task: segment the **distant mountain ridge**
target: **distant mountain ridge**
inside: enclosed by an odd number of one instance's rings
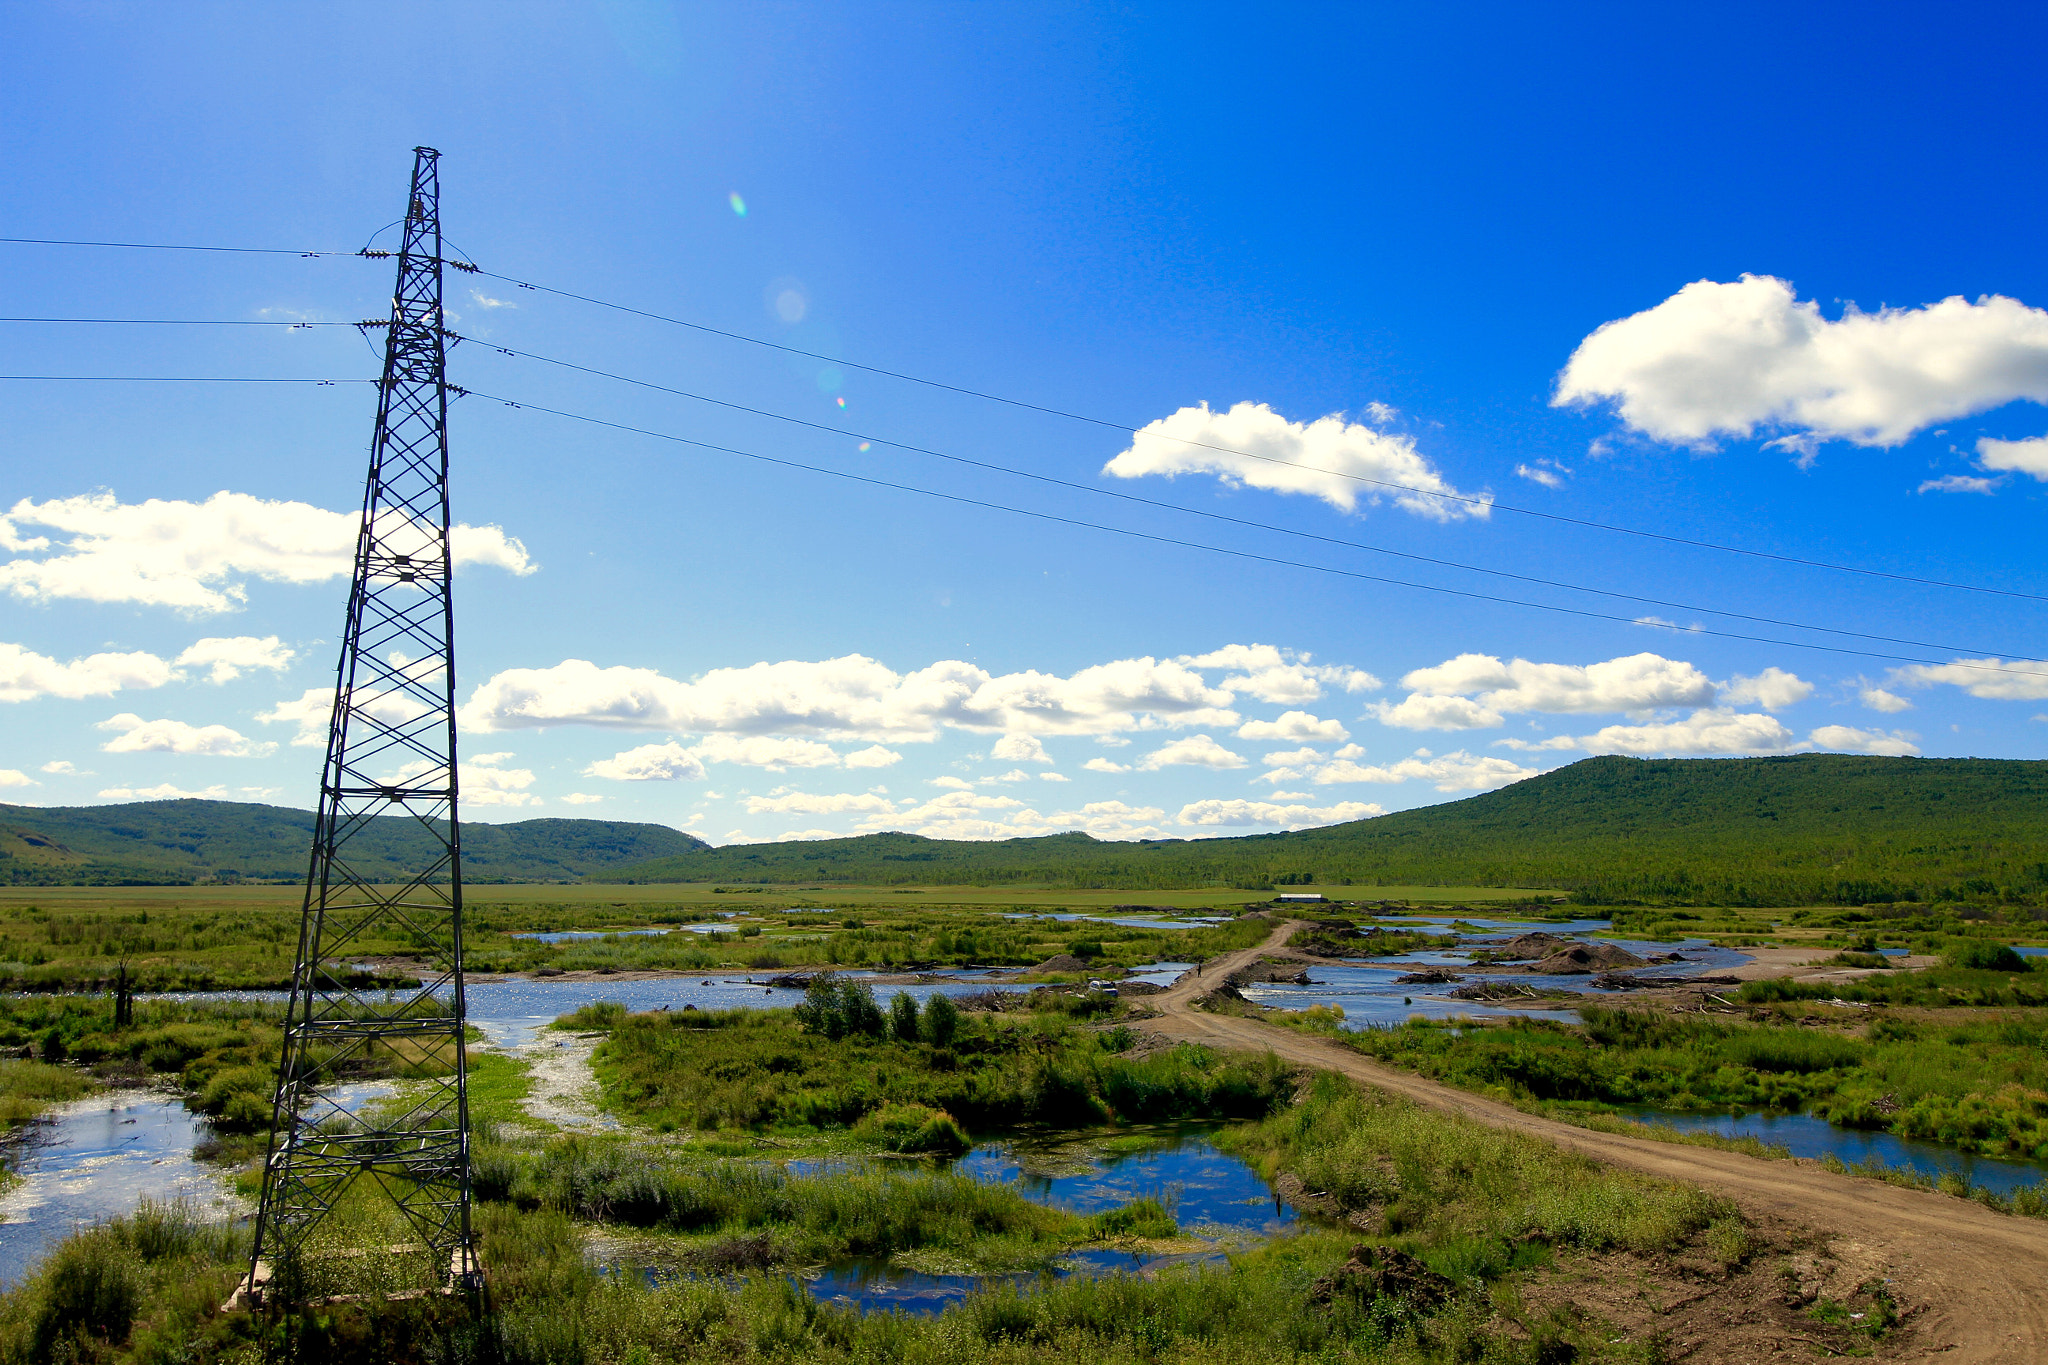
[[[1038,884],[1129,889],[1331,883],[1513,886],[1562,889],[1583,903],[1663,902],[1780,905],[1986,898],[2038,904],[2048,900],[2048,761],[1901,758],[1809,754],[1771,758],[1647,760],[1596,756],[1483,795],[1360,821],[1291,833],[1213,839],[1107,842],[1079,833],[992,842],[943,841],[895,832],[848,839],[728,846],[595,872],[592,880],[898,884]]]
[[[257,804],[190,799],[97,806],[43,808],[0,804],[0,884],[181,884],[206,881],[297,880],[305,876],[314,823],[312,811]],[[567,881],[626,864],[679,856],[709,847],[701,839],[663,825],[587,819],[536,819],[506,824],[464,823],[462,831],[464,876],[467,881]],[[375,876],[405,877],[433,856],[434,841],[414,820],[396,816],[377,818],[351,841],[351,863]]]

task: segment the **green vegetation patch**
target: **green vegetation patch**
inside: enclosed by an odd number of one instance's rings
[[[1116,1055],[1134,1041],[1127,1031],[1092,1032],[1076,1027],[1063,1012],[1020,1017],[950,1010],[926,1008],[913,1037],[869,998],[875,1024],[851,1029],[811,1014],[809,1027],[795,1010],[672,1011],[616,1016],[595,1011],[566,1017],[571,1028],[610,1018],[611,1035],[593,1057],[606,1105],[664,1131],[732,1129],[805,1133],[853,1127],[878,1111],[910,1105],[946,1115],[972,1131],[1031,1123],[1073,1127],[1104,1123],[1259,1117],[1284,1101],[1289,1073],[1274,1059],[1230,1058],[1187,1044],[1140,1059]]]
[[[1883,1018],[1852,1034],[1791,1023],[1743,1023],[1589,1005],[1582,1009],[1583,1028],[1545,1020],[1521,1020],[1481,1028],[1412,1021],[1406,1026],[1336,1034],[1361,1053],[1454,1085],[1518,1100],[1593,1107],[1646,1106],[1675,1110],[1746,1108],[1805,1110],[1845,1126],[1878,1129],[1983,1155],[2048,1160],[2048,1017],[1938,1024]],[[1332,1032],[1328,1023],[1303,1019],[1296,1026]]]
[[[1431,884],[1564,889],[1583,905],[1850,905],[1907,900],[2043,905],[2048,896],[2048,762],[1807,754],[1768,758],[1647,760],[1598,756],[1468,799],[1313,830],[1205,840],[1099,841],[1080,833],[990,842],[946,841],[905,834],[708,849],[595,874],[603,879],[892,885],[1028,883],[1079,888],[1245,887]]]

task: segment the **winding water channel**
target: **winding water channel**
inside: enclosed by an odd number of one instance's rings
[[[0,1285],[19,1280],[51,1244],[78,1226],[130,1212],[139,1199],[184,1199],[233,1217],[248,1212],[218,1169],[193,1158],[193,1148],[211,1136],[206,1124],[166,1090],[114,1091],[62,1106],[21,1130],[11,1162],[22,1178],[0,1198]],[[1192,1129],[1164,1134],[1146,1148],[1045,1135],[983,1143],[956,1166],[980,1179],[1021,1181],[1031,1196],[1085,1214],[1146,1194],[1173,1193],[1182,1223],[1196,1235],[1224,1242],[1272,1236],[1292,1220],[1254,1173]],[[549,1022],[588,1003],[614,1000],[633,1010],[791,1006],[803,991],[724,976],[481,979],[466,988],[470,1017],[493,1049],[531,1051]],[[2028,1162],[1969,1156],[1944,1147],[1842,1128],[1802,1114],[1684,1114],[1643,1109],[1628,1116],[1685,1130],[1755,1137],[1806,1157],[1833,1155],[1851,1164],[1872,1159],[1932,1176],[1953,1174],[2002,1193],[2048,1179],[2048,1167]],[[1309,984],[1260,984],[1243,987],[1247,998],[1282,1009],[1342,1005],[1349,1029],[1398,1024],[1414,1014],[1434,1018],[1482,1015],[1574,1019],[1575,1009],[1520,1010],[1449,998],[1442,987],[1399,984],[1395,978],[1420,966],[1464,966],[1462,953],[1426,950],[1382,959],[1389,966],[1347,962],[1309,965]],[[984,1276],[925,1275],[891,1265],[853,1264],[826,1268],[811,1286],[819,1298],[930,1311],[988,1281]],[[1637,975],[1678,978],[1727,970],[1749,959],[1701,941],[1654,944],[1603,938],[1640,954],[1677,951],[1686,961],[1640,969]],[[923,1003],[935,995],[1032,988],[988,981],[984,972],[960,972],[942,981],[879,988],[885,997],[901,989]],[[1065,1260],[1059,1273],[1141,1267],[1161,1258],[1087,1251]],[[1534,925],[1465,917],[1455,922],[1463,932],[1513,933]],[[1168,985],[1192,964],[1158,962],[1131,978]],[[1533,987],[1585,988],[1587,978],[1520,975],[1511,979]],[[1605,921],[1574,921],[1540,927],[1583,938]],[[1399,920],[1401,928],[1450,933],[1454,920]],[[346,1101],[353,1108],[388,1088],[353,1087]],[[248,992],[231,998],[283,998],[279,992]]]

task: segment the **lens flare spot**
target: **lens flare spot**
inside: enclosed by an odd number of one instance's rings
[[[842,396],[837,396],[834,401],[837,407],[843,410],[846,406],[846,399]]]
[[[864,441],[858,444],[858,450],[862,452],[870,451],[871,443]]]
[[[732,191],[728,196],[730,207],[736,216],[744,218],[747,214],[747,207],[745,201],[737,191]]]

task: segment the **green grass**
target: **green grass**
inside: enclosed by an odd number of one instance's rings
[[[1790,1022],[1756,1024],[1682,1017],[1591,1005],[1583,1008],[1584,1027],[1533,1019],[1463,1029],[1416,1021],[1406,1026],[1341,1033],[1325,1020],[1287,1020],[1299,1027],[1333,1033],[1361,1053],[1453,1085],[1514,1100],[1584,1107],[1649,1106],[1677,1111],[1746,1108],[1805,1110],[1846,1126],[1877,1129],[1982,1155],[2048,1160],[2048,1015],[1942,1023],[1884,1018],[1854,1033],[1823,1031]]]
[[[1246,887],[1421,884],[1559,888],[1587,905],[1858,905],[1907,899],[2041,905],[2048,896],[2048,761],[1797,755],[1776,758],[1661,760],[1596,757],[1472,798],[1320,829],[1222,839],[1103,842],[1078,834],[982,843],[938,841],[905,834],[709,849],[597,874],[607,880],[897,884],[1031,883],[1089,888]]]
[[[342,1363],[498,1360],[508,1365],[718,1360],[754,1365],[899,1361],[914,1365],[1312,1365],[1553,1365],[1645,1365],[1654,1357],[1593,1316],[1535,1316],[1522,1311],[1519,1286],[1591,1251],[1653,1258],[1679,1253],[1732,1267],[1755,1253],[1757,1241],[1728,1205],[1694,1191],[1608,1170],[1528,1138],[1430,1111],[1323,1076],[1298,1103],[1234,1131],[1233,1146],[1270,1173],[1289,1172],[1388,1222],[1382,1244],[1444,1277],[1442,1294],[1311,1292],[1348,1254],[1358,1234],[1313,1226],[1210,1265],[992,1287],[932,1316],[851,1312],[816,1302],[781,1269],[793,1257],[888,1256],[903,1264],[1025,1266],[1092,1238],[1161,1236],[1174,1226],[1164,1203],[1143,1199],[1087,1220],[1030,1202],[1017,1190],[934,1171],[861,1168],[828,1177],[795,1175],[753,1162],[693,1161],[639,1138],[560,1138],[536,1145],[480,1142],[476,1223],[492,1285],[492,1316],[472,1320],[460,1299],[322,1305],[289,1318],[211,1313],[240,1269],[244,1246],[230,1234],[144,1235],[142,1217],[74,1235],[31,1280],[0,1297],[0,1363],[50,1358],[51,1342],[71,1346],[74,1361],[205,1362],[255,1359],[289,1332],[303,1357]],[[595,1272],[584,1237],[629,1227],[667,1241],[680,1263],[711,1272],[657,1283]],[[1825,1344],[1849,1330],[1823,1320],[1811,1334]]]
[[[55,1104],[83,1097],[95,1087],[92,1079],[78,1070],[31,1059],[0,1059],[0,1129],[10,1130],[32,1119]]]
[[[710,849],[665,827],[597,821],[541,821],[471,826],[464,847],[471,878],[693,883],[693,894],[733,903],[785,889],[995,887],[1158,893],[1285,889],[1492,888],[1472,898],[1510,899],[1516,887],[1569,892],[1577,904],[1612,906],[1863,906],[1908,902],[2041,907],[2048,902],[2048,762],[1804,754],[1772,758],[1658,760],[1594,757],[1484,795],[1321,829],[1216,839],[1104,842],[1079,833],[999,841],[941,841],[903,833]],[[235,879],[259,874],[297,878],[311,833],[308,813],[229,803],[188,801],[85,808],[0,807],[0,882]],[[376,853],[395,871],[418,858],[395,819]]]
[[[1076,941],[1099,944],[1102,971],[1154,960],[1213,955],[1253,944],[1272,926],[1261,919],[1186,931],[1007,917],[990,906],[877,904],[817,917],[780,913],[809,899],[802,895],[743,901],[744,914],[719,934],[616,935],[552,946],[521,935],[558,930],[597,932],[627,928],[675,928],[715,918],[719,906],[701,897],[648,895],[643,888],[606,888],[604,897],[575,894],[585,887],[486,888],[470,892],[465,909],[466,968],[475,972],[790,969],[854,966],[952,965],[970,962],[1026,967],[1072,949]],[[0,991],[101,991],[124,963],[136,989],[146,992],[288,987],[301,917],[297,890],[278,887],[14,889],[0,894]],[[389,926],[374,926],[351,944],[355,956],[382,961],[381,977],[402,983],[430,970],[432,957]],[[1036,901],[1004,902],[1024,914],[1054,907]]]
[[[188,799],[79,807],[0,806],[0,883],[26,885],[236,882],[242,880],[303,880],[315,822],[313,812],[265,805]],[[702,841],[664,825],[586,819],[539,819],[501,824],[469,823],[462,832],[465,878],[478,882],[505,880],[574,880],[589,872],[702,847]],[[436,841],[410,817],[388,816],[373,819],[350,839],[350,863],[363,875],[404,877],[438,857]]]
[[[1303,1101],[1255,1125],[1225,1130],[1214,1138],[1219,1146],[1255,1161],[1269,1177],[1291,1170],[1311,1189],[1326,1191],[1347,1210],[1378,1211],[1388,1232],[1408,1237],[1425,1261],[1457,1254],[1469,1274],[1494,1278],[1512,1266],[1520,1246],[1570,1247],[1591,1252],[1619,1248],[1645,1255],[1668,1251],[1736,1212],[1727,1202],[1699,1191],[1618,1172],[1529,1136],[1445,1115],[1323,1072]]]
[[[946,1113],[969,1128],[983,1131],[1028,1122],[1065,1125],[1260,1116],[1285,1097],[1286,1073],[1273,1060],[1226,1058],[1191,1044],[1136,1061],[1109,1050],[1130,1041],[1115,1034],[1077,1030],[1062,1013],[1025,1018],[968,1013],[950,1045],[860,1034],[835,1038],[806,1032],[791,1011],[652,1012],[615,1019],[593,1062],[607,1107],[659,1130],[746,1130],[806,1134],[849,1127],[888,1105],[913,1105]]]

